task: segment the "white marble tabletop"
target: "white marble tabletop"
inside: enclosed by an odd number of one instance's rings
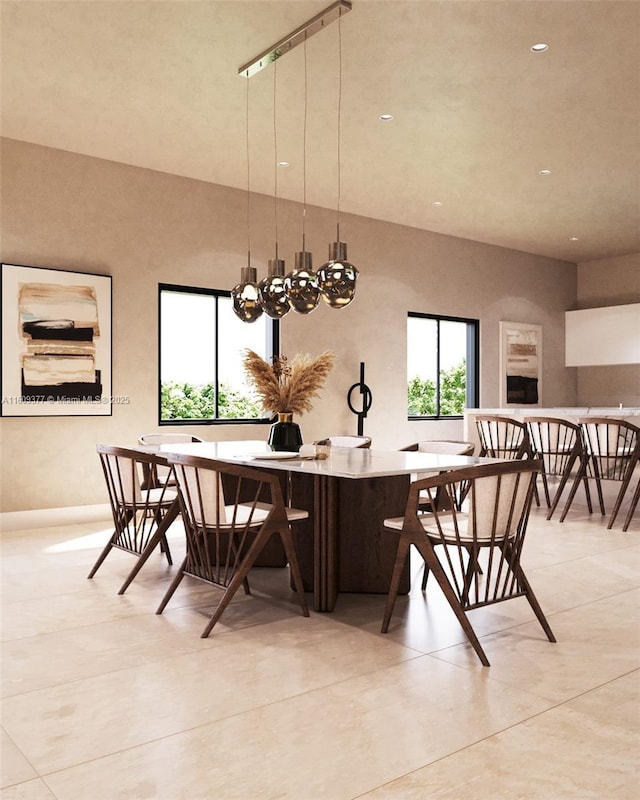
[[[439,454],[411,451],[383,451],[374,449],[331,447],[327,458],[323,460],[300,458],[297,454],[273,453],[266,442],[248,440],[175,444],[166,444],[155,446],[137,446],[141,451],[192,455],[258,467],[344,478],[357,479],[440,471],[482,464],[495,463],[500,460],[480,457]]]

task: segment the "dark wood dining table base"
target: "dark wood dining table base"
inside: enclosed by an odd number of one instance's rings
[[[354,480],[330,476],[290,473],[290,489],[291,505],[310,511],[309,521],[295,524],[296,544],[305,590],[314,593],[314,611],[333,612],[339,592],[387,594],[397,549],[397,537],[384,531],[382,523],[385,518],[404,515],[410,482],[409,475]],[[409,592],[409,569],[407,563],[401,579],[400,592]]]

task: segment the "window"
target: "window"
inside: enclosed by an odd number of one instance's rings
[[[439,316],[409,312],[407,328],[408,415],[409,419],[455,417],[462,416],[466,407],[477,407],[479,399],[478,376],[479,348],[479,320]]]
[[[244,323],[234,315],[230,292],[165,284],[159,284],[159,386],[160,424],[175,423],[181,421],[210,423],[214,422],[269,421],[262,414],[260,405],[246,381],[242,365],[243,351],[249,347],[268,361],[278,350],[278,322],[264,315],[252,324]]]

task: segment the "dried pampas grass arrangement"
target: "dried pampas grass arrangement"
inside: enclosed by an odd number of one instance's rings
[[[264,411],[274,413],[292,413],[301,414],[312,409],[312,399],[318,395],[335,362],[334,353],[326,352],[314,358],[307,354],[296,354],[289,363],[287,356],[274,356],[272,366],[252,350],[246,350],[243,362],[245,370],[261,400]]]

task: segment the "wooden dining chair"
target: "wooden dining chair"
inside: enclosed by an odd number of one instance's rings
[[[557,507],[562,494],[573,472],[580,469],[584,453],[581,429],[579,425],[565,419],[549,417],[533,417],[523,419],[528,429],[530,446],[533,457],[541,461],[542,467],[540,472],[548,511],[547,520],[550,520]],[[584,475],[584,488],[589,512],[592,513],[592,507],[588,481]],[[550,496],[549,478],[558,478],[558,483],[552,501]]]
[[[387,633],[398,591],[399,583],[411,545],[415,546],[425,561],[429,574],[433,574],[470,642],[483,665],[489,666],[489,662],[467,616],[469,610],[524,596],[528,601],[550,642],[555,642],[555,638],[521,566],[521,555],[532,501],[535,479],[541,465],[537,460],[525,459],[459,469],[415,481],[411,485],[404,517],[385,519],[383,529],[398,536],[398,548],[382,625],[382,632]],[[454,499],[461,482],[468,482],[469,488],[462,512],[456,509]],[[433,512],[425,514],[419,511],[421,492],[426,492],[432,503]],[[436,496],[444,494],[449,497],[448,510],[440,510]]]
[[[499,415],[477,415],[475,418],[477,430],[481,445],[479,457],[485,457],[505,459],[516,459],[531,458],[533,454],[530,443],[527,425],[522,421],[516,420],[510,417]],[[540,505],[537,484],[534,484],[534,494],[536,505]]]
[[[170,455],[169,462],[174,469],[179,489],[180,504],[186,536],[186,556],[164,597],[156,613],[161,614],[183,579],[187,576],[223,589],[223,593],[201,637],[207,637],[241,585],[246,594],[250,594],[248,575],[257,558],[274,533],[280,537],[289,564],[291,581],[296,591],[303,615],[309,616],[290,524],[308,517],[308,512],[285,506],[280,481],[276,474],[252,468],[194,456]]]
[[[108,492],[114,524],[114,531],[87,577],[93,577],[112,549],[123,550],[136,556],[137,561],[117,594],[123,594],[156,547],[160,547],[170,566],[173,562],[166,536],[166,531],[179,512],[178,492],[165,485],[155,488],[143,488],[143,476],[155,470],[157,466],[166,463],[162,457],[152,453],[144,453],[127,448],[99,444],[97,448]]]
[[[585,417],[577,420],[581,427],[584,446],[584,452],[580,469],[574,480],[560,520],[564,520],[574,499],[579,481],[587,478],[595,481],[601,515],[606,516],[602,485],[602,480],[620,482],[620,485],[606,529],[612,528],[636,468],[640,460],[640,427],[625,420],[605,417]]]
[[[497,415],[477,415],[475,418],[477,430],[481,446],[479,456],[484,457],[511,459],[521,459],[530,455],[530,451],[527,427],[523,422],[509,417]]]

